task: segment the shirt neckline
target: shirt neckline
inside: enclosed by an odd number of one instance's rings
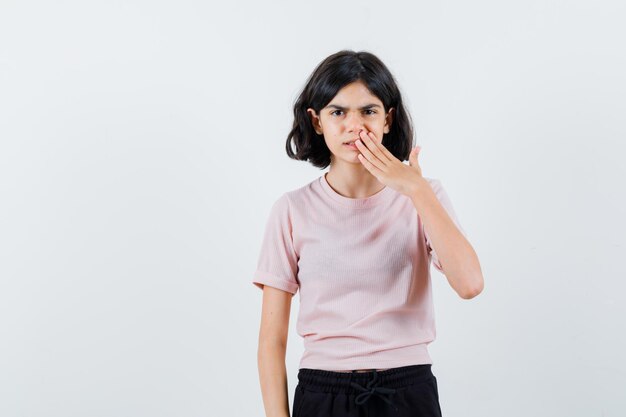
[[[393,189],[388,186],[386,186],[376,193],[368,197],[362,198],[351,198],[343,196],[334,190],[329,184],[326,178],[326,173],[324,173],[319,179],[320,184],[326,195],[336,202],[345,207],[358,208],[365,208],[377,205],[391,196]]]

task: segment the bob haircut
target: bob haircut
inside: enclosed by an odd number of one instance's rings
[[[356,81],[362,81],[371,93],[382,101],[386,114],[392,106],[395,110],[389,132],[383,135],[382,144],[397,158],[401,161],[407,160],[412,149],[413,129],[410,116],[404,107],[399,89],[393,76],[381,60],[371,53],[364,51],[356,52],[349,50],[342,50],[327,57],[320,63],[309,77],[305,86],[294,104],[294,119],[293,126],[287,138],[286,147],[287,155],[292,159],[309,161],[313,165],[322,169],[331,164],[331,153],[323,138],[323,134],[317,134],[306,110],[311,107],[319,114],[321,109],[325,107],[344,86]],[[292,140],[295,145],[295,154],[292,148]]]

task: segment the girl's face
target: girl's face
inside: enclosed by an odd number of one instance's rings
[[[312,121],[313,126],[318,134],[323,134],[326,144],[332,154],[331,161],[338,158],[350,163],[362,164],[358,158],[359,151],[355,145],[347,145],[348,142],[352,142],[359,138],[359,131],[373,132],[378,143],[382,142],[383,134],[389,133],[394,108],[385,113],[382,101],[370,92],[362,81],[356,81],[343,87],[328,104],[317,113],[311,108],[307,109]]]

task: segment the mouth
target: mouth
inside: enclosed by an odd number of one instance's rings
[[[341,146],[346,146],[348,149],[358,151],[358,147],[356,145],[354,141],[350,141],[352,142],[346,142]]]

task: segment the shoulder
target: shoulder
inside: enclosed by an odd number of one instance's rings
[[[289,193],[285,192],[277,198],[274,201],[271,206],[270,213],[271,216],[279,216],[288,215],[289,211],[290,204],[289,197]]]
[[[428,183],[433,191],[438,200],[445,205],[447,206],[451,205],[449,196],[445,186],[440,179],[436,178],[431,178],[423,177]]]
[[[274,202],[272,206],[272,211],[274,212],[288,214],[295,206],[299,206],[301,202],[308,200],[318,184],[319,178],[297,188],[289,190],[281,194]]]
[[[428,177],[423,177],[427,182],[433,190],[436,193],[441,190],[443,189],[443,187],[440,179]]]
[[[311,198],[319,193],[320,185],[320,179],[319,177],[297,188],[287,191],[278,199],[283,201],[283,204],[287,204],[291,206],[299,206],[306,203],[306,202],[310,202]]]

